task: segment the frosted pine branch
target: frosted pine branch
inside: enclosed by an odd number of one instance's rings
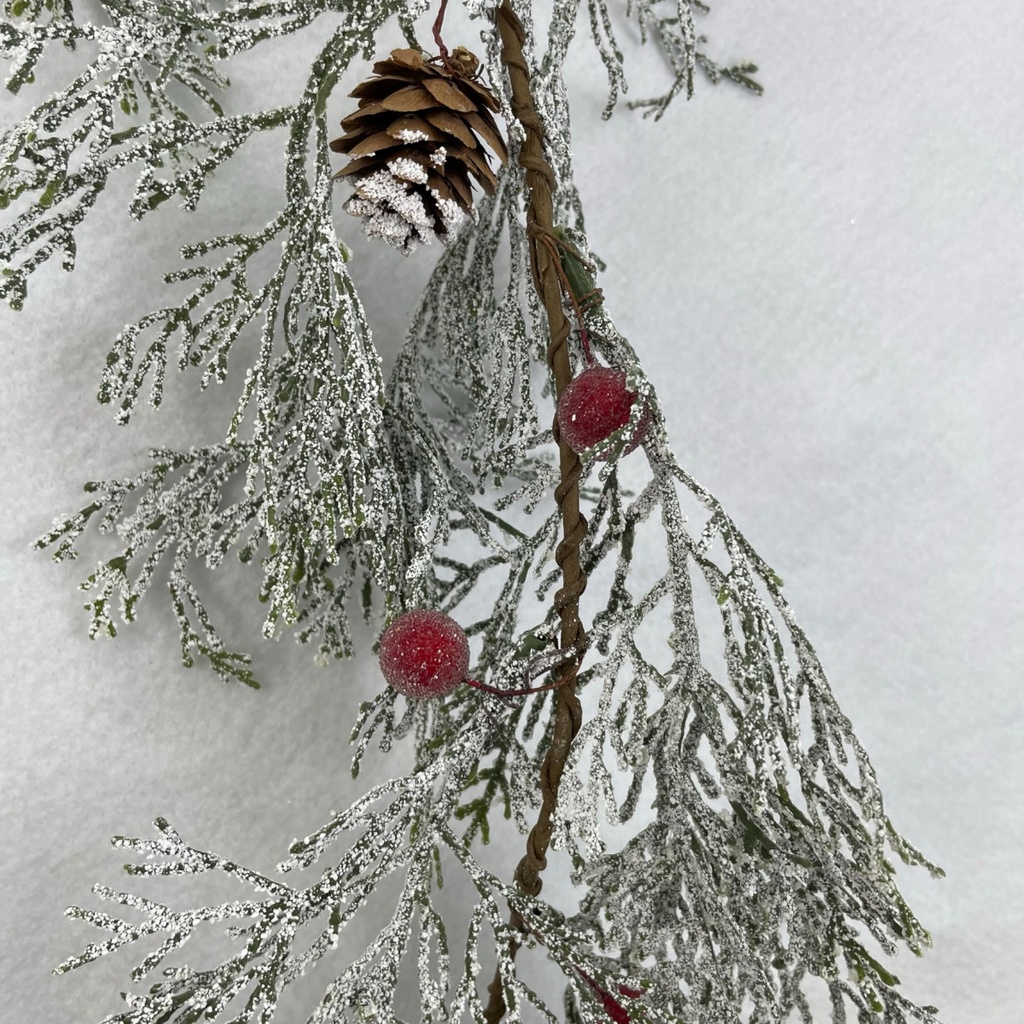
[[[186,209],[196,208],[210,171],[227,161],[253,134],[299,121],[288,154],[293,165],[302,159],[298,149],[307,142],[310,119],[322,116],[325,102],[338,76],[355,55],[370,48],[380,23],[399,12],[413,16],[427,6],[423,0],[380,0],[360,4],[361,19],[347,21],[313,69],[312,87],[293,108],[226,117],[217,96],[229,83],[216,64],[265,41],[303,28],[339,4],[312,0],[267,5],[240,3],[218,12],[203,0],[160,4],[147,0],[103,4],[111,24],[75,24],[70,6],[24,26],[4,25],[0,31],[0,53],[13,60],[6,86],[15,93],[29,81],[48,44],[59,38],[78,52],[92,50],[97,54],[71,85],[38,107],[0,138],[0,208],[22,209],[0,235],[0,259],[5,265],[0,294],[18,309],[26,298],[28,277],[58,251],[64,253],[63,266],[72,270],[76,251],[74,233],[117,168],[143,165],[130,213],[139,219],[177,193]],[[194,112],[171,97],[178,84],[217,116],[213,121],[193,123]],[[190,165],[170,179],[159,179],[156,170],[166,160]],[[18,11],[24,19],[43,17],[44,5],[32,5]]]
[[[588,954],[580,936],[547,908],[525,904],[521,896],[482,867],[446,824],[467,772],[489,735],[486,729],[468,730],[440,757],[410,777],[377,786],[318,833],[294,843],[281,871],[310,867],[347,833],[359,833],[349,849],[307,888],[294,888],[185,843],[167,821],[157,819],[158,840],[116,838],[113,844],[147,858],[147,863],[128,865],[130,875],[158,875],[220,872],[250,887],[257,897],[181,911],[148,899],[100,885],[93,890],[100,899],[142,912],[141,924],[74,906],[67,914],[112,934],[56,968],[60,974],[154,934],[168,937],[133,970],[133,980],[141,982],[202,927],[224,924],[238,951],[210,969],[168,968],[146,995],[124,994],[129,1010],[107,1019],[128,1024],[193,1021],[202,1015],[211,1018],[231,1008],[234,1022],[270,1019],[285,988],[322,960],[335,960],[344,931],[368,907],[382,880],[398,872],[405,878],[389,921],[365,950],[331,981],[310,1021],[392,1019],[402,959],[418,929],[417,968],[424,1011],[434,1021],[455,1022],[478,1004],[473,982],[479,970],[484,923],[488,925],[499,951],[508,943],[503,907],[510,901],[523,906],[536,923],[539,938],[558,961],[567,961],[590,977],[606,977],[609,963]],[[440,851],[470,876],[480,900],[471,911],[461,972],[453,969],[443,919],[433,905],[433,890],[442,886]],[[510,961],[502,965],[510,1006],[533,1004],[552,1022],[558,1019],[520,979]],[[311,938],[298,938],[303,927],[320,921]],[[591,1005],[584,1019],[595,1022],[602,1019]],[[652,1020],[669,1020],[657,1012]]]
[[[127,993],[121,1024],[271,1021],[288,986],[322,963],[328,976],[311,1022],[395,1019],[399,982],[415,981],[425,1022],[484,1021],[479,980],[495,968],[508,1020],[677,1024],[811,1019],[807,991],[814,982],[828,991],[838,1021],[852,1008],[861,1023],[934,1022],[934,1010],[906,999],[882,959],[905,947],[919,955],[931,940],[897,889],[895,859],[941,874],[889,821],[875,774],[772,570],[713,496],[681,467],[669,448],[657,392],[607,310],[622,297],[585,302],[571,281],[561,291],[573,365],[580,368],[589,345],[638,396],[604,463],[585,452],[580,494],[590,531],[581,551],[590,645],[575,683],[588,708],[565,765],[550,850],[570,857],[578,898],[568,914],[498,878],[485,863],[488,841],[510,822],[524,834],[538,811],[537,777],[555,735],[552,702],[542,694],[514,699],[461,686],[441,700],[408,701],[386,686],[354,714],[352,772],[410,739],[410,773],[375,787],[293,846],[279,869],[293,876],[320,865],[318,881],[292,884],[188,844],[161,818],[156,839],[116,839],[139,858],[133,876],[217,874],[247,887],[246,898],[183,908],[106,886],[94,891],[126,916],[78,907],[68,912],[105,935],[57,968],[62,972],[148,939],[132,979],[164,975],[145,994]],[[485,73],[506,119],[510,161],[438,260],[391,376],[386,381],[336,227],[327,109],[338,78],[357,58],[377,58],[377,31],[395,15],[412,47],[428,0],[237,3],[108,1],[103,25],[77,23],[69,4],[13,0],[0,39],[17,92],[57,38],[82,55],[83,70],[0,139],[0,205],[12,211],[0,241],[4,296],[20,305],[31,273],[55,254],[73,266],[76,231],[114,171],[131,167],[138,177],[129,215],[145,217],[171,198],[194,211],[210,178],[248,141],[280,137],[285,203],[270,220],[187,245],[166,281],[192,290],[123,328],[109,352],[99,394],[127,422],[145,389],[158,406],[168,363],[199,371],[200,388],[223,382],[241,357],[251,366],[220,438],[181,451],[153,448],[147,468],[86,486],[88,501],[38,542],[61,561],[78,557],[90,522],[117,542],[86,579],[92,635],[114,634],[117,620],[131,623],[163,566],[185,665],[204,657],[222,679],[256,685],[248,653],[228,649],[193,575],[197,562],[215,570],[230,553],[262,572],[263,634],[314,643],[321,663],[352,654],[351,614],[375,623],[417,606],[458,616],[472,645],[472,679],[504,691],[548,680],[584,648],[558,649],[554,555],[563,533],[550,497],[562,476],[551,445],[552,379],[543,369],[557,292],[544,310],[531,287],[529,249],[539,230],[524,217],[523,126],[516,122],[491,2],[469,0],[464,8],[481,22]],[[591,276],[602,264],[588,246],[582,199],[573,181],[571,128],[563,69],[581,17],[609,74],[609,114],[628,85],[616,34],[635,26],[664,53],[672,81],[663,96],[633,103],[660,118],[676,95],[692,95],[696,70],[758,90],[748,61],[725,68],[705,53],[697,1],[557,2],[545,31],[522,0],[514,5],[528,26],[521,56],[544,134],[563,269]],[[222,62],[267,40],[304,27],[330,14],[330,32],[293,103],[264,111],[230,113]],[[524,956],[547,956],[567,982],[563,1007],[551,1007],[533,988]],[[389,877],[398,888],[380,931],[359,951],[350,937]],[[444,918],[437,892],[453,869],[469,878],[474,896],[458,924]],[[185,961],[186,940],[204,930],[224,930],[231,953]],[[641,452],[624,454],[645,416],[652,420]]]

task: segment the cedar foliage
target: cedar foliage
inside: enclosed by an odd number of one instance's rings
[[[265,225],[187,245],[166,281],[192,287],[183,300],[145,314],[118,334],[105,361],[99,396],[126,424],[144,392],[158,406],[173,346],[179,370],[201,369],[200,387],[225,379],[236,347],[256,354],[222,440],[183,451],[154,449],[145,468],[85,487],[90,499],[38,542],[69,561],[90,524],[118,541],[85,579],[93,636],[134,620],[162,563],[187,665],[203,658],[223,680],[257,685],[248,653],[226,649],[193,576],[197,560],[214,570],[230,553],[261,571],[266,636],[290,630],[326,664],[351,654],[350,615],[383,625],[406,607],[432,607],[461,618],[473,644],[473,675],[503,690],[558,672],[572,686],[514,702],[462,687],[440,702],[407,701],[386,689],[354,714],[352,771],[408,736],[415,752],[409,773],[378,785],[291,847],[275,879],[192,845],[160,817],[155,839],[115,838],[133,856],[129,876],[219,873],[245,886],[245,897],[183,909],[128,891],[97,885],[94,894],[123,912],[74,907],[67,912],[106,934],[56,968],[61,973],[142,941],[125,1008],[106,1020],[132,1024],[271,1021],[285,990],[312,966],[329,977],[310,1022],[394,1020],[399,978],[417,977],[421,1021],[722,1022],[812,1021],[806,990],[817,980],[828,992],[835,1022],[934,1022],[935,1008],[914,1005],[879,958],[904,946],[919,955],[931,940],[896,888],[894,858],[942,874],[892,826],[869,761],[782,593],[782,583],[713,496],[678,464],[665,435],[656,391],[607,310],[623,296],[595,300],[582,200],[573,182],[569,113],[562,74],[582,4],[556,0],[548,26],[535,22],[531,2],[464,2],[481,27],[486,77],[508,130],[508,156],[468,222],[447,238],[391,377],[385,380],[336,229],[327,107],[339,75],[357,59],[374,60],[380,25],[397,17],[412,49],[427,0],[238,0],[103,0],[101,22],[79,21],[70,0],[6,0],[0,48],[12,64],[6,87],[17,93],[57,41],[82,55],[84,70],[0,138],[0,207],[9,212],[0,239],[0,295],[20,309],[33,272],[54,256],[73,269],[76,232],[115,170],[139,170],[130,215],[142,220],[171,198],[194,211],[211,174],[257,133],[282,133],[287,205]],[[706,53],[697,0],[587,0],[591,37],[608,71],[610,116],[627,82],[613,26],[630,22],[666,56],[672,80],[664,95],[630,104],[660,118],[677,95],[691,96],[698,72],[760,92],[753,65],[722,66]],[[584,347],[578,316],[601,360],[624,372],[638,400],[609,461],[558,462],[551,443],[552,396],[566,384],[549,359],[562,312],[561,357],[579,368]],[[558,736],[557,717],[577,691],[587,713],[573,721],[542,848],[570,858],[578,891],[571,914],[488,870],[486,845],[501,814],[526,834],[542,803],[537,784]],[[234,116],[223,112],[224,61],[330,13],[334,27],[293,104]],[[524,25],[516,57],[540,130],[555,234],[528,217],[522,154],[531,141],[505,33],[517,13]],[[387,923],[361,952],[345,932],[393,875],[398,893]],[[540,948],[565,978],[564,1006],[552,1007],[534,989],[516,948]],[[474,901],[457,935],[443,919],[437,892],[454,870],[470,883]],[[178,952],[191,935],[220,928],[233,952],[200,965]],[[566,538],[550,497],[570,489],[587,526]],[[536,262],[559,263],[568,288],[542,303]],[[565,643],[567,606],[588,621],[586,641]],[[558,590],[565,550],[579,563],[575,592]],[[646,409],[654,420],[640,453],[624,454]],[[177,101],[183,88],[209,112],[199,121]],[[268,274],[252,272],[256,256],[279,252]],[[718,629],[699,626],[701,607],[717,614]],[[290,884],[287,873],[308,869],[319,876]]]

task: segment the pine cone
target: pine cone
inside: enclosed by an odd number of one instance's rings
[[[475,56],[460,46],[449,57],[450,70],[440,63],[431,63],[416,49],[395,49],[389,59],[374,64],[375,76],[363,82],[350,95],[360,99],[358,110],[340,122],[347,134],[329,143],[332,150],[356,157],[334,176],[355,179],[355,193],[343,205],[348,213],[363,217],[363,227],[368,236],[379,236],[408,255],[421,243],[432,242],[432,233],[443,239],[473,210],[471,175],[489,195],[496,185],[481,139],[506,163],[507,149],[490,112],[500,108],[491,91],[469,77],[479,64]]]

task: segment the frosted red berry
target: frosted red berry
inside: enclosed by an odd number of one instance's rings
[[[379,665],[386,680],[397,691],[413,699],[436,698],[448,694],[467,678],[470,654],[466,634],[454,619],[438,611],[419,609],[404,613],[393,621],[382,637],[379,650]]]
[[[561,436],[573,451],[579,453],[603,441],[627,423],[637,395],[626,387],[626,371],[600,366],[590,366],[569,383],[558,402],[557,415]],[[651,419],[649,408],[645,408],[633,436],[623,450],[623,454],[628,454],[642,443]],[[610,456],[611,450],[597,453],[597,458],[604,460]]]

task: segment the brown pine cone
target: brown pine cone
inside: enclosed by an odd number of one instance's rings
[[[469,77],[479,65],[475,55],[460,46],[448,57],[452,70],[413,49],[394,49],[389,59],[374,64],[375,76],[361,83],[350,95],[360,99],[359,108],[340,123],[347,133],[329,144],[332,150],[356,157],[334,176],[353,178],[356,192],[343,205],[348,213],[363,217],[363,227],[368,236],[378,236],[408,254],[435,234],[443,240],[473,209],[471,177],[490,195],[497,184],[481,139],[506,163],[507,149],[491,113],[500,107],[489,89]]]

